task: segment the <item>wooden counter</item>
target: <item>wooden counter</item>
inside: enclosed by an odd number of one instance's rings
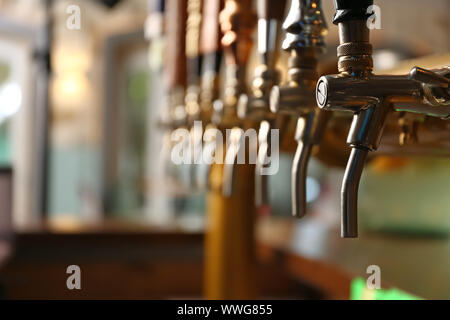
[[[168,228],[164,229],[109,222],[99,225],[81,225],[47,226],[18,232],[15,237],[13,251],[0,270],[0,298],[17,299],[148,299],[201,298],[203,294],[203,259],[204,237],[203,232],[191,232],[178,228]],[[285,275],[281,269],[269,264],[258,264],[257,277],[257,286],[262,297],[285,298],[301,298],[302,289],[298,283]],[[66,286],[66,268],[70,265],[78,265],[81,269],[81,290],[68,290]],[[0,241],[0,253],[8,254],[9,246],[5,246],[3,251]]]
[[[0,271],[0,295],[7,298],[108,299],[137,299],[201,297],[203,284],[203,234],[199,232],[188,232],[180,230],[167,230],[119,224],[77,228],[63,231],[52,228],[23,231],[16,235],[14,253]],[[257,229],[257,251],[259,259],[258,284],[263,298],[331,298],[348,299],[351,280],[358,276],[367,278],[366,269],[369,265],[380,265],[383,288],[396,287],[414,295],[428,299],[450,299],[450,239],[425,238],[362,233],[359,239],[340,239],[338,230],[329,229],[314,221],[270,218],[259,222]],[[68,291],[65,286],[67,265],[78,264],[82,270],[82,291]]]
[[[17,233],[15,237],[13,253],[0,271],[0,296],[10,299],[152,299],[172,297],[185,297],[200,296],[202,288],[202,278],[203,234],[183,232],[174,230],[140,229],[125,228],[120,231],[116,228],[102,227],[90,227],[65,232],[45,229]],[[68,290],[66,286],[67,275],[66,268],[70,265],[78,265],[81,269],[81,290]]]
[[[378,265],[381,269],[381,276],[383,287],[396,287],[414,295],[427,299],[450,299],[450,239],[398,236],[383,234],[372,234],[362,233],[358,239],[340,239],[338,230],[331,230],[316,222],[309,220],[269,219],[260,222],[258,229],[258,235],[261,257],[278,264],[294,277],[313,286],[322,290],[327,297],[348,299],[351,279],[358,276],[367,278],[366,269],[369,265]]]

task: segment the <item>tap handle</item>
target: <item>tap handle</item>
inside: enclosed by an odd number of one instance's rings
[[[272,19],[276,20],[280,20],[282,19],[284,14],[287,1],[288,0],[257,0],[257,11],[258,19],[264,19],[268,20]]]
[[[280,22],[283,16],[286,4],[286,0],[272,1],[274,0],[258,0],[257,3],[258,25],[258,52],[261,58],[261,63],[265,65],[270,69],[274,69],[277,58],[278,51],[277,48],[279,40],[278,35],[279,34]]]
[[[450,79],[433,71],[422,68],[416,66],[416,67],[412,68],[409,74],[409,79],[421,82],[426,85],[433,87],[437,87],[448,88],[450,83]]]
[[[225,52],[225,58],[228,65],[244,66],[247,64],[252,46],[252,37],[253,29],[256,23],[256,16],[252,9],[252,0],[225,0],[225,6],[220,15],[220,23],[223,36],[221,42]]]
[[[224,0],[204,0],[203,7],[203,12],[201,32],[200,41],[200,52],[204,55],[208,55],[215,54],[221,50],[221,38],[222,34],[220,29],[219,16],[220,13],[223,8],[224,4]]]
[[[271,88],[280,82],[280,74],[275,66],[278,56],[278,52],[277,48],[279,40],[278,36],[280,25],[280,21],[284,12],[286,0],[275,1],[271,0],[257,0],[258,18],[258,52],[260,56],[260,64],[255,69],[252,84],[252,95],[242,94],[239,99],[237,105],[239,118],[250,118],[257,121],[261,121],[265,118],[270,117],[269,111],[270,111],[269,97]]]
[[[324,38],[327,32],[327,28],[320,0],[292,0],[290,9],[283,24],[283,28],[286,33],[285,40],[283,41],[282,48],[287,51],[297,51],[305,47],[309,48],[313,47],[321,50],[325,47]]]
[[[283,49],[290,52],[289,67],[287,78],[287,85],[280,87],[274,87],[272,90],[270,100],[271,111],[275,113],[279,111],[285,113],[297,116],[313,111],[315,107],[312,93],[317,79],[317,53],[323,51],[325,46],[324,40],[324,36],[327,32],[327,29],[320,0],[292,0],[289,12],[283,24],[283,29],[287,32],[282,45]]]
[[[353,20],[366,20],[371,14],[368,9],[373,5],[374,0],[335,0],[334,2],[336,11],[333,19],[333,23],[337,24],[341,22]]]
[[[165,15],[166,34],[167,39],[166,44],[166,50],[165,69],[167,84],[169,89],[173,90],[180,87],[184,88],[186,84],[186,57],[185,42],[186,38],[185,34],[186,30],[187,12],[187,0],[166,0],[166,11]]]
[[[198,85],[199,80],[201,72],[201,64],[200,41],[200,37],[202,21],[202,8],[203,0],[188,0],[187,5],[187,13],[186,36],[186,43],[185,50],[186,48],[187,68],[187,79],[188,85]]]
[[[213,110],[213,103],[219,96],[219,75],[222,58],[221,37],[222,36],[219,21],[219,14],[223,8],[224,2],[223,0],[206,0],[203,4],[203,13],[200,40],[200,52],[203,56],[202,67],[200,98],[200,105],[201,119],[210,122]]]
[[[256,15],[253,11],[252,0],[225,0],[225,6],[220,15],[220,24],[223,35],[221,42],[224,52],[224,57],[226,66],[226,70],[223,99],[224,108],[223,119],[221,119],[222,124],[226,126],[233,126],[238,124],[236,111],[236,106],[240,95],[247,91],[246,76],[246,69],[253,43],[252,35],[254,26],[256,25]]]

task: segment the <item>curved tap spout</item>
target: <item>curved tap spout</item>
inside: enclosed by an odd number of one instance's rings
[[[299,142],[294,158],[292,166],[291,179],[291,193],[292,209],[292,213],[294,217],[299,218],[303,217],[306,213],[307,209],[306,184],[307,170],[308,164],[312,151],[313,145]]]
[[[336,13],[333,22],[338,25],[340,42],[337,51],[339,59],[338,64],[339,74],[325,76],[318,80],[316,91],[316,98],[318,106],[323,110],[344,111],[354,112],[354,116],[347,141],[352,149],[345,174],[341,192],[342,228],[341,233],[343,237],[357,237],[357,202],[358,189],[365,161],[369,151],[374,151],[378,149],[388,115],[392,111],[413,112],[441,118],[448,118],[449,114],[447,106],[446,92],[449,82],[445,68],[440,70],[431,71],[419,68],[413,68],[408,76],[382,75],[373,75],[372,46],[369,41],[369,30],[366,23],[373,0],[335,0]]]
[[[358,237],[357,209],[359,184],[364,166],[368,153],[368,149],[353,148],[352,149],[345,172],[341,192],[341,237],[346,238],[353,238]]]
[[[269,154],[271,151],[271,144],[270,137],[271,129],[274,125],[274,121],[262,121],[260,125],[259,134],[258,133],[259,146],[258,155],[256,160],[255,173],[255,204],[262,210],[266,211],[270,211],[269,203],[268,182],[268,176],[264,173],[264,168],[270,166],[270,161]]]
[[[314,146],[319,144],[329,118],[330,113],[318,110],[316,111],[305,115],[299,118],[298,120],[295,139],[297,140],[298,144],[292,167],[291,178],[292,176],[292,213],[294,217],[301,218],[306,214],[307,208],[307,196],[306,192],[307,170],[310,157]]]

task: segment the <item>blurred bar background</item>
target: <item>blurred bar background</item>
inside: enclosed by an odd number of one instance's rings
[[[30,0],[0,0],[0,298],[107,298],[208,298],[204,266],[206,218],[206,191],[186,184],[191,173],[189,166],[178,166],[170,162],[169,130],[161,129],[169,93],[163,66],[169,54],[165,51],[167,27],[176,21],[164,21],[168,2],[140,0],[126,1],[89,0],[58,1]],[[281,152],[279,173],[269,178],[271,215],[256,217],[254,281],[251,298],[349,299],[352,280],[365,276],[368,265],[380,265],[384,288],[397,287],[420,298],[450,299],[450,159],[435,157],[378,157],[369,163],[362,180],[360,196],[361,238],[351,242],[338,238],[339,218],[339,192],[343,171],[341,159],[319,162],[320,154],[311,161],[307,183],[308,217],[303,220],[291,219],[289,179],[293,152]],[[446,0],[375,1],[381,8],[381,30],[372,31],[375,71],[397,70],[408,72],[412,59],[419,59],[431,65],[450,63],[450,2]],[[326,39],[327,50],[320,63],[321,72],[335,73],[338,30],[331,22],[334,12],[333,1],[322,1],[329,29]],[[66,289],[66,267],[72,264],[81,266],[83,289],[77,292]],[[247,66],[249,83],[259,58],[254,46]],[[285,78],[287,54],[281,51],[278,65]],[[80,29],[69,29],[70,19],[78,13],[79,7]],[[229,298],[245,296],[239,292]]]

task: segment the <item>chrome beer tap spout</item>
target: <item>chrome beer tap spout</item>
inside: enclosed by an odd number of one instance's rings
[[[275,66],[278,56],[279,32],[281,28],[281,22],[286,4],[286,0],[275,1],[267,0],[257,0],[257,7],[258,22],[257,31],[257,45],[260,64],[255,68],[254,75],[249,95],[245,94],[241,95],[238,102],[238,116],[242,119],[247,119],[259,125],[258,137],[259,147],[255,169],[255,202],[258,207],[262,207],[269,208],[268,191],[268,179],[264,169],[270,165],[271,144],[269,140],[270,133],[275,124],[275,114],[271,113],[270,108],[270,92],[273,86],[278,84],[280,80],[280,73]]]
[[[284,50],[290,52],[288,77],[286,85],[280,87],[276,86],[272,89],[270,100],[271,112],[287,114],[298,118],[296,137],[298,144],[292,167],[291,189],[292,195],[292,211],[294,216],[299,218],[305,215],[307,206],[306,197],[306,189],[307,167],[313,147],[319,144],[329,116],[329,112],[323,112],[316,107],[314,89],[318,78],[317,67],[319,54],[324,51],[324,36],[327,32],[327,27],[324,18],[320,0],[293,0],[288,14],[283,25],[286,35],[282,46]]]
[[[340,44],[337,49],[339,74],[321,77],[317,83],[316,92],[317,105],[324,110],[352,111],[354,115],[347,142],[352,149],[345,173],[341,191],[341,236],[347,238],[358,237],[357,218],[357,204],[359,183],[367,156],[370,151],[376,151],[379,146],[386,120],[390,112],[394,111],[411,112],[447,119],[450,114],[449,104],[448,79],[450,72],[448,68],[431,71],[413,67],[410,74],[402,76],[392,75],[373,75],[372,46],[369,41],[369,29],[367,25],[367,18],[371,15],[370,8],[373,4],[373,0],[355,1],[335,0],[336,13],[333,22],[339,26]]]

